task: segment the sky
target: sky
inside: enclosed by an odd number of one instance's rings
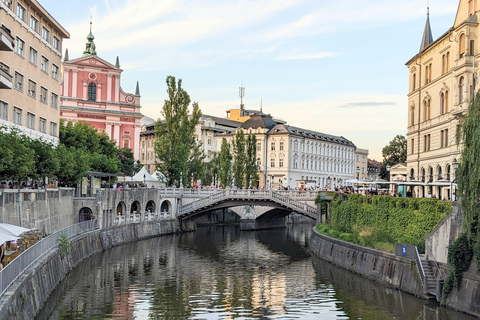
[[[245,87],[244,105],[246,109],[260,109],[276,118],[284,120],[290,125],[347,138],[359,148],[369,149],[369,158],[382,161],[382,149],[398,134],[405,135],[407,128],[407,111],[408,69],[404,64],[418,53],[426,20],[427,0],[195,0],[39,0],[40,4],[70,33],[70,39],[64,40],[63,49],[68,48],[70,60],[82,56],[92,18],[92,28],[98,56],[114,65],[117,55],[122,69],[121,86],[124,91],[134,93],[137,80],[140,86],[142,114],[155,119],[161,118],[161,109],[166,98],[166,77],[170,75],[182,80],[182,85],[193,101],[198,102],[203,114],[226,117],[225,110],[238,108],[240,104],[239,87]],[[429,0],[430,20],[434,41],[452,27],[459,2],[450,0]]]

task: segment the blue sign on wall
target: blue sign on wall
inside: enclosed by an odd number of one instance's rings
[[[407,253],[407,246],[403,245],[402,246],[402,255],[406,255]]]

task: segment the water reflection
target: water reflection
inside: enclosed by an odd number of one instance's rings
[[[37,319],[257,319],[401,319],[469,319],[463,315],[435,306],[431,307],[423,300],[383,287],[331,265],[309,254],[307,247],[312,225],[305,224],[290,227],[286,230],[273,230],[254,232],[242,232],[234,227],[204,227],[193,233],[161,237],[124,245],[93,256],[79,265],[54,292]]]

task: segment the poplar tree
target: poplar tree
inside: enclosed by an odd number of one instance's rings
[[[250,186],[257,186],[259,178],[256,158],[256,154],[257,140],[255,134],[250,133],[247,137],[246,148],[246,165],[245,169],[246,183]]]
[[[245,178],[246,158],[245,141],[245,137],[244,133],[242,129],[237,131],[237,132],[233,141],[232,140],[233,156],[234,160],[233,167],[234,178],[235,178],[234,184],[240,188],[245,187]]]
[[[232,156],[230,150],[230,145],[226,139],[227,138],[223,138],[221,146],[221,149],[219,157],[218,179],[221,187],[225,188],[230,185],[231,181],[232,167]]]
[[[180,78],[177,83],[175,77],[169,76],[166,78],[168,98],[164,103],[161,113],[165,121],[157,121],[155,128],[155,132],[156,140],[154,146],[155,152],[159,161],[156,163],[158,170],[164,174],[167,180],[167,185],[175,184],[179,187],[181,172],[185,183],[188,178],[188,163],[192,154],[198,154],[199,145],[196,144],[195,137],[195,128],[201,116],[201,112],[197,103],[192,103],[192,114],[189,116],[190,95],[182,88],[182,81]]]

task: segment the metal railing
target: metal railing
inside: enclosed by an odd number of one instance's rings
[[[414,259],[421,278],[423,288],[425,293],[427,290],[426,278],[425,273],[417,247],[415,245],[415,252]]]
[[[17,257],[3,268],[0,272],[0,299],[8,287],[31,265],[50,250],[58,245],[57,239],[64,234],[70,239],[77,235],[90,231],[95,230],[99,228],[97,220],[95,219],[89,221],[81,222],[55,232],[39,241],[24,251]]]

